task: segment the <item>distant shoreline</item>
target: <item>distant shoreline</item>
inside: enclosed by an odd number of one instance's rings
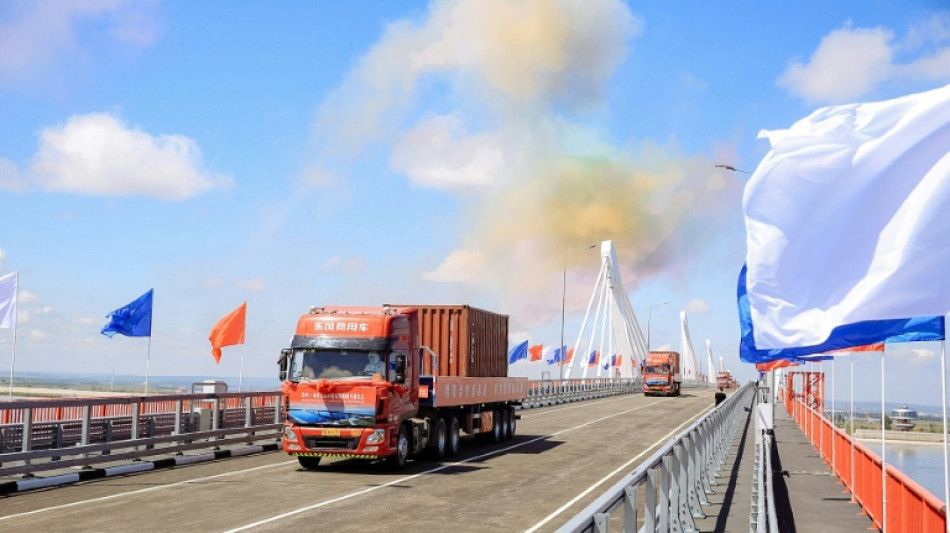
[[[940,445],[943,441],[943,433],[907,432],[890,430],[885,432],[885,437],[888,442],[897,442],[913,444],[935,444]],[[855,432],[855,438],[862,441],[881,441],[881,430],[857,429]]]

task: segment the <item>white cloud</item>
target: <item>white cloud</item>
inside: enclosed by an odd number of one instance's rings
[[[818,48],[812,55],[807,64],[794,60],[778,81],[778,85],[793,94],[813,102],[829,101],[840,102],[855,99],[891,76],[893,52],[891,46],[894,34],[886,28],[862,29],[845,28],[833,31],[823,38]]]
[[[17,324],[25,323],[30,321],[30,315],[29,311],[18,306],[16,311],[17,319]]]
[[[266,289],[266,283],[264,277],[258,277],[251,279],[240,279],[235,281],[236,285],[241,288],[251,292],[260,292]]]
[[[76,322],[81,325],[104,325],[108,320],[104,318],[86,317],[80,317],[75,319]]]
[[[813,102],[839,103],[853,101],[887,83],[911,81],[924,82],[945,82],[950,80],[950,15],[934,15],[910,29],[902,39],[896,39],[893,31],[886,28],[851,28],[849,24],[826,35],[808,61],[793,60],[776,83],[792,94]]]
[[[181,135],[163,135],[153,136],[140,130],[127,128],[117,117],[103,113],[72,116],[64,126],[44,129],[41,133],[41,143],[31,165],[30,178],[45,190],[109,196],[118,195],[138,195],[170,200],[182,200],[202,193],[212,188],[229,186],[232,180],[228,177],[203,170],[201,151],[193,140]]]
[[[935,353],[933,350],[925,348],[914,348],[910,350],[908,363],[912,366],[922,366],[927,364],[934,359]]]
[[[22,192],[26,190],[27,186],[27,181],[22,177],[16,164],[10,160],[0,157],[0,189],[4,189],[16,192]]]
[[[465,123],[458,114],[431,117],[422,121],[400,141],[394,147],[391,158],[391,166],[396,170],[404,173],[414,182],[421,185],[447,189],[461,187],[490,185],[502,176],[503,169],[513,163],[515,155],[507,148],[508,144],[500,133],[489,133],[468,135],[465,130]]]
[[[343,258],[339,256],[332,256],[321,264],[320,269],[323,271],[346,271],[362,269],[365,265],[364,259],[360,257]]]
[[[30,338],[36,340],[41,340],[46,338],[49,336],[47,332],[43,330],[39,329],[30,329],[29,334]]]
[[[81,58],[87,54],[86,48],[79,42],[81,29],[92,26],[92,30],[107,34],[122,47],[135,46],[144,47],[153,44],[161,31],[161,25],[156,14],[159,0],[97,0],[83,2],[67,1],[47,1],[21,2],[12,8],[8,5],[4,8],[6,12],[0,25],[0,72],[12,73],[45,67],[60,60]]]
[[[215,289],[219,288],[223,286],[225,282],[222,278],[212,277],[205,281],[202,285],[203,288],[208,289]]]
[[[1,248],[0,249],[0,270],[4,269],[3,268],[3,263],[6,257],[6,255],[5,251]]]
[[[480,251],[470,250],[454,250],[445,259],[435,271],[421,273],[422,279],[427,281],[446,282],[474,283],[484,274],[486,261],[484,256]]]
[[[684,307],[685,311],[690,314],[706,314],[709,310],[709,306],[707,302],[701,299],[693,299],[687,303]]]
[[[39,297],[34,293],[25,289],[19,289],[17,297],[18,303],[26,303],[38,301]]]

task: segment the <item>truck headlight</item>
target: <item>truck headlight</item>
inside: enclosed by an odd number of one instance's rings
[[[366,438],[366,444],[378,444],[385,441],[385,429],[376,429]]]
[[[284,432],[284,437],[287,441],[294,442],[298,441],[297,435],[293,429],[289,426],[284,426],[283,434]]]

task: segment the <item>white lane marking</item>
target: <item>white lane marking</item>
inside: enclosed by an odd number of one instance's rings
[[[441,466],[382,484],[303,507],[265,519],[229,530],[223,533],[235,533],[273,522],[365,494],[384,488],[411,480],[446,469],[500,454],[542,440],[585,427],[608,419],[652,406],[660,401],[615,413],[546,435],[537,437],[528,441],[485,453],[477,456]]]
[[[92,503],[110,500],[122,497],[162,490],[187,484],[210,480],[279,466],[285,466],[289,464],[298,462],[294,460],[269,465],[265,465],[242,470],[223,473],[205,477],[192,479],[165,485],[116,494],[54,506],[39,509],[5,516],[0,516],[0,521],[56,510]]]
[[[642,452],[611,472],[556,510],[530,528],[525,531],[525,533],[533,533],[576,503],[606,481],[629,467],[629,466],[662,443],[666,441],[674,435],[682,428],[696,419],[707,411],[708,409],[699,413],[683,423]]]

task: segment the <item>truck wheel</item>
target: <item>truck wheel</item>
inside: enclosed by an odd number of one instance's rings
[[[515,412],[513,408],[508,408],[508,422],[507,439],[510,440],[514,438],[516,431],[517,421],[517,417]]]
[[[445,418],[447,429],[447,438],[446,455],[453,456],[458,452],[460,443],[459,438],[460,427],[458,419],[454,415],[449,415]]]
[[[509,429],[510,429],[509,425],[510,415],[508,408],[503,408],[496,411],[499,415],[499,421],[501,424],[501,440],[505,441],[510,439]]]
[[[429,452],[430,457],[434,459],[441,459],[446,455],[447,441],[447,431],[445,421],[440,417],[436,422],[434,427],[432,436],[433,440]]]
[[[386,458],[388,467],[393,470],[399,470],[405,467],[408,461],[410,445],[408,431],[405,424],[400,426],[397,439],[396,453],[391,455]]]
[[[502,432],[503,425],[502,416],[500,410],[494,410],[492,413],[492,431],[490,439],[492,443],[502,442],[503,437],[503,430]]]
[[[321,460],[321,457],[297,456],[298,461],[303,468],[309,470],[316,470]]]

